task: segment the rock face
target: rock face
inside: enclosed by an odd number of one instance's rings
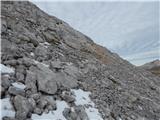
[[[22,120],[26,119],[29,114],[30,111],[31,113],[32,107],[31,109],[31,105],[27,99],[28,98],[23,97],[19,95],[17,95],[14,99],[13,103],[14,102],[15,109],[17,110],[16,117],[17,119]]]
[[[23,120],[30,119],[33,113],[41,115],[43,112],[47,113],[52,110],[56,109],[55,100],[63,100],[67,102],[70,108],[65,109],[63,116],[67,119],[89,120],[89,118],[83,108],[75,105],[75,99],[70,95],[71,88],[77,89],[78,88],[91,92],[91,98],[95,104],[104,120],[147,120],[160,120],[160,78],[142,69],[136,67],[121,58],[116,54],[111,52],[105,48],[94,43],[90,38],[75,30],[63,21],[53,16],[50,16],[28,1],[1,1],[1,29],[2,27],[1,36],[1,61],[3,65],[11,67],[15,69],[15,73],[2,74],[2,80],[1,85],[2,89],[1,94],[1,98],[9,97],[12,103],[15,107],[16,114],[15,118],[9,118],[5,117],[4,119],[16,119]],[[23,90],[17,91],[11,83],[20,82],[27,87]],[[74,107],[74,111],[70,109]]]

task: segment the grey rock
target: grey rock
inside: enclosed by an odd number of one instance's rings
[[[18,111],[16,111],[16,115],[15,115],[17,120],[26,120],[27,115],[26,112]]]
[[[6,33],[7,29],[7,25],[6,21],[2,16],[1,21],[1,33]]]
[[[76,101],[74,100],[76,99],[69,95],[62,95],[63,100],[64,100],[69,103]]]
[[[72,120],[72,118],[70,114],[71,114],[71,110],[69,108],[65,108],[63,112],[63,116],[68,120]],[[76,113],[75,114],[76,116]],[[76,118],[75,117],[75,119],[76,119]]]
[[[78,86],[77,81],[74,77],[68,75],[63,72],[58,72],[57,74],[56,72],[56,77],[55,78],[58,84],[59,84],[67,88],[76,88]]]
[[[1,91],[0,89],[1,93],[0,91],[1,95],[0,93],[1,97],[0,95],[1,99],[5,94],[5,90],[4,87],[1,86]]]
[[[76,79],[68,75],[63,72],[56,72],[56,73],[52,71],[47,67],[41,64],[37,64],[37,67],[41,70],[38,70],[36,74],[37,76],[38,88],[39,90],[49,94],[55,94],[57,90],[57,85],[60,86],[62,85],[63,86],[67,88],[72,88],[77,87],[78,84],[77,83]]]
[[[32,98],[28,98],[28,101],[32,107],[33,108],[37,107],[36,106],[36,101]]]
[[[8,88],[11,84],[10,76],[8,75],[2,75],[1,78],[1,84],[4,89],[8,89]]]
[[[34,99],[36,101],[40,98],[41,94],[39,93],[34,93],[36,94],[31,94],[31,96],[30,97]]]
[[[41,100],[42,99],[47,101],[47,109],[52,110],[56,109],[56,102],[53,98],[52,96],[48,96],[44,95],[46,96],[41,96]]]
[[[31,44],[32,42],[34,46],[37,47],[39,44],[38,40],[36,40],[38,39],[34,37],[30,37]]]
[[[36,74],[31,71],[27,71],[27,73],[25,83],[27,89],[31,91],[32,94],[37,93],[36,79]]]
[[[28,99],[22,96],[19,95],[15,96],[15,97],[13,101],[16,111],[16,118],[20,120],[22,120],[26,119],[30,111],[31,112],[32,111],[32,107],[28,100],[26,100]]]
[[[16,66],[16,77],[17,81],[24,82],[24,78],[26,77],[24,77],[26,73],[26,69],[24,65],[18,65],[20,66]]]
[[[28,38],[26,35],[20,34],[19,36],[18,34],[18,39],[20,39],[22,41],[30,42],[29,36]]]
[[[47,41],[47,42],[55,44],[59,44],[60,43],[59,38],[55,32],[48,31],[44,31],[46,32],[43,32],[43,34],[45,38]]]
[[[5,64],[9,64],[7,65],[15,66],[19,64],[17,60],[8,60],[3,63]]]
[[[75,111],[81,120],[89,120],[88,115],[87,115],[83,106],[76,106],[75,109]]]
[[[23,65],[24,65],[28,67],[33,66],[31,65],[36,65],[34,64],[34,60],[30,58],[24,57],[22,60]]]
[[[35,109],[34,107],[33,113],[40,115],[42,114],[42,110],[41,109],[36,107]]]
[[[47,101],[50,105],[55,106],[56,103],[53,97],[54,96],[44,95],[40,97],[43,97],[41,98]]]
[[[37,48],[36,46],[35,52],[34,52],[36,56],[46,57],[47,53],[48,55],[47,48],[46,47],[40,44]]]
[[[69,103],[71,103],[75,101],[75,99],[71,94],[70,92],[65,92],[67,91],[61,93],[63,94],[61,96],[63,100]]]
[[[54,70],[58,71],[65,68],[63,64],[64,63],[58,60],[56,61],[54,61],[50,63],[50,68],[52,69],[56,69]]]
[[[19,72],[16,72],[16,75],[17,81],[22,82],[24,82],[24,78],[25,78],[24,74]]]
[[[64,72],[73,77],[76,79],[78,78],[76,77],[80,75],[80,70],[79,72],[78,68],[73,65],[68,65],[67,67],[66,65]]]
[[[48,101],[47,103],[47,100],[40,98],[37,103],[37,107],[41,109],[44,109],[47,105]]]
[[[84,106],[75,106],[74,111],[73,111],[69,108],[65,108],[63,112],[64,117],[68,120],[89,120],[88,115],[86,113],[84,108],[82,107]]]
[[[20,95],[25,96],[25,90],[17,88],[13,86],[10,86],[8,90],[9,94],[14,95]]]
[[[50,73],[48,74],[47,72],[39,71],[37,73],[38,90],[39,90],[46,93],[51,94],[55,94],[57,90],[57,82],[53,80],[52,74],[53,75],[55,74]]]
[[[41,96],[41,97],[37,102],[37,107],[41,109],[41,110],[45,109],[43,110],[46,111],[46,112],[50,110],[55,110],[56,108],[56,103],[52,96],[48,96],[45,95]]]

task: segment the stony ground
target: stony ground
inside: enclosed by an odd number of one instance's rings
[[[46,14],[30,2],[16,2],[2,1],[1,29],[1,49],[1,99],[2,103],[6,103],[9,105],[4,107],[8,114],[4,115],[2,120],[20,120],[33,119],[36,115],[43,116],[51,111],[55,111],[59,109],[59,101],[66,106],[62,113],[61,119],[72,120],[98,120],[95,118],[90,118],[86,110],[91,107],[90,103],[83,105],[76,104],[76,99],[72,90],[81,90],[91,93],[90,98],[95,105],[94,108],[99,110],[97,111],[101,113],[98,119],[109,120],[160,120],[160,78],[142,69],[137,68],[114,53],[112,53],[107,49],[96,44],[88,37],[70,27],[67,23],[52,16]],[[17,113],[9,112],[11,108]],[[48,120],[55,119],[53,118],[45,118]],[[10,106],[7,101],[11,102]],[[84,100],[89,99],[84,97]]]

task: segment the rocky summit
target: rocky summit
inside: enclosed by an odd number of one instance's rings
[[[1,101],[2,105],[1,112],[2,113],[1,118],[4,120],[160,120],[160,78],[143,69],[138,68],[121,58],[116,54],[111,52],[105,48],[95,43],[88,37],[72,28],[70,25],[55,17],[47,14],[30,2],[26,1],[1,1]]]

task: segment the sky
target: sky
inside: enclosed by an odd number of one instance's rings
[[[90,1],[82,1],[84,0],[74,2],[74,0],[69,1],[65,0],[61,1],[46,1],[48,2],[32,0],[38,7],[49,14],[59,18],[68,23],[72,27],[90,37],[94,42],[99,44],[107,48],[113,52],[117,53],[123,58],[131,62],[132,64],[139,65],[152,61],[156,59],[160,59],[160,43],[159,32],[160,34],[159,27],[159,6],[158,2],[152,1],[148,2],[140,1],[142,2],[134,1],[130,2],[124,1],[119,2],[117,1],[112,2],[110,1],[99,1],[94,0]]]

